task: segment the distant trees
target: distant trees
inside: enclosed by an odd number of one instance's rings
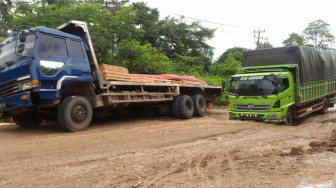
[[[329,24],[325,22],[322,20],[317,20],[309,23],[307,28],[304,30],[302,35],[295,33],[290,34],[288,38],[287,39],[283,41],[284,46],[309,46],[318,48],[323,49],[331,49],[333,48],[333,44],[335,40],[335,37],[330,33]]]
[[[291,33],[287,39],[283,41],[284,46],[303,46],[304,44],[304,37],[296,33]]]
[[[236,73],[237,73],[239,67],[241,67],[241,63],[243,56],[243,52],[248,50],[248,49],[240,47],[236,47],[228,49],[214,62],[213,66],[210,67],[210,72],[214,75],[216,75],[224,77],[228,77]]]
[[[262,41],[259,45],[259,49],[268,49],[273,48],[273,45],[267,41],[263,42]]]
[[[243,53],[243,52],[248,50],[247,48],[237,47],[232,47],[234,48],[230,48],[225,51],[214,63],[215,64],[220,62],[224,62],[226,59],[229,53],[230,54],[231,54],[235,60],[240,61],[242,61]]]
[[[322,20],[317,20],[310,23],[309,24],[307,28],[303,31],[305,39],[306,39],[307,43],[312,42],[312,43],[315,47],[323,49],[327,49],[331,46],[335,39],[335,37],[330,33],[329,24],[325,22]]]

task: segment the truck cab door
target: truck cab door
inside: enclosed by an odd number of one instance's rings
[[[67,38],[58,36],[41,33],[39,38],[38,53],[39,61],[40,65],[37,72],[40,85],[40,98],[56,98],[60,95],[60,90],[64,83],[68,81],[79,81],[92,82],[92,78],[90,72],[90,66],[86,55],[83,51],[81,54],[80,50],[84,51],[83,50],[83,46],[81,41],[72,41],[72,39]]]
[[[281,92],[279,96],[281,101],[281,105],[283,106],[293,102],[292,101],[296,98],[295,97],[292,91],[291,92],[290,81],[288,77],[282,77],[283,83],[284,84],[282,84],[284,88],[283,87],[283,92]]]

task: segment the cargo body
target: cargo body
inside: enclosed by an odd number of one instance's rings
[[[299,118],[314,112],[326,113],[327,109],[334,105],[336,90],[336,51],[327,51],[306,47],[284,47],[265,50],[257,50],[244,53],[242,65],[243,65],[238,74],[229,79],[228,88],[230,94],[229,98],[230,102],[230,119],[250,119],[270,122],[292,124],[293,119]]]
[[[160,83],[151,81],[138,76],[131,76],[125,68],[98,64],[86,22],[76,21],[70,21],[55,30],[43,27],[31,27],[15,34],[3,42],[0,47],[0,113],[3,117],[12,116],[17,125],[24,127],[38,126],[43,121],[57,121],[65,130],[72,131],[85,130],[89,125],[93,116],[93,111],[97,109],[112,112],[120,111],[130,106],[137,106],[140,111],[142,106],[153,106],[168,113],[172,112],[177,118],[186,119],[205,115],[206,105],[221,95],[223,88],[185,82],[169,81],[162,79]]]

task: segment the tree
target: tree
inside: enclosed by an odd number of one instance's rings
[[[262,41],[259,45],[259,49],[268,49],[273,48],[273,45],[271,44],[267,41],[263,42]]]
[[[208,71],[210,66],[213,55],[213,48],[205,42],[211,39],[214,35],[215,30],[206,28],[202,26],[198,22],[194,22],[190,24],[184,23],[183,17],[179,19],[167,17],[167,18],[159,22],[159,36],[156,43],[156,47],[168,57],[173,61],[180,60],[179,56],[190,57],[202,57],[204,67],[204,71]]]
[[[134,8],[137,12],[136,13],[136,23],[139,27],[140,28],[144,30],[144,33],[140,40],[141,40],[142,45],[148,42],[154,47],[159,36],[159,29],[158,25],[159,19],[159,12],[157,9],[153,9],[149,7],[143,2],[138,2],[132,4]]]
[[[225,61],[229,53],[230,54],[231,54],[235,60],[240,61],[242,61],[243,53],[243,52],[248,50],[247,48],[239,47],[232,47],[234,48],[230,48],[225,51],[214,63],[214,64],[218,63],[223,62]]]
[[[318,20],[311,22],[308,26],[303,32],[305,38],[308,43],[311,42],[314,46],[315,47],[323,49],[328,49],[333,45],[335,38],[330,32],[329,26],[330,25],[322,20]]]
[[[2,40],[7,37],[8,37],[8,30],[11,29],[12,25],[12,21],[13,17],[10,13],[10,11],[12,7],[13,3],[12,0],[0,0],[0,40]]]
[[[296,33],[291,33],[287,39],[283,41],[284,46],[303,46],[304,44],[304,37]]]
[[[241,67],[241,62],[236,60],[233,56],[232,53],[229,53],[226,58],[224,62],[217,63],[210,67],[210,74],[211,72],[214,76],[215,75],[227,78],[228,77],[233,75],[237,73],[239,67]]]

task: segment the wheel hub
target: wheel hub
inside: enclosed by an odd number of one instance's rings
[[[85,120],[87,116],[87,111],[85,107],[83,105],[79,104],[73,107],[71,116],[73,120],[73,121],[77,122],[81,122]]]

